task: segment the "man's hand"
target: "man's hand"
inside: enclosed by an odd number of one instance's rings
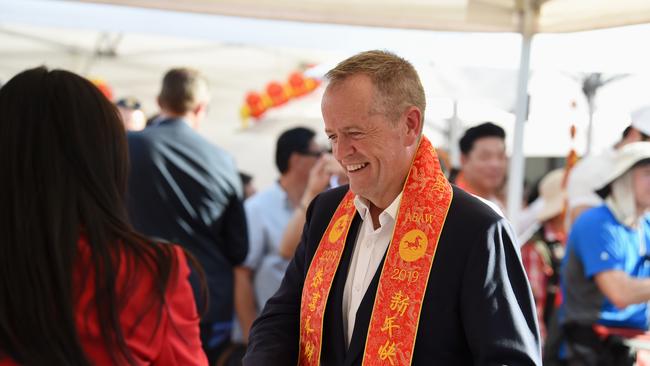
[[[303,207],[307,207],[313,198],[328,187],[332,175],[343,171],[342,167],[338,163],[331,154],[323,154],[311,169],[308,181],[307,186],[300,202]]]
[[[280,245],[279,254],[286,259],[291,259],[300,240],[300,236],[305,222],[305,211],[313,199],[320,193],[328,187],[331,178],[333,174],[343,174],[344,170],[331,154],[323,154],[311,169],[307,185],[299,204],[292,217],[286,227]]]

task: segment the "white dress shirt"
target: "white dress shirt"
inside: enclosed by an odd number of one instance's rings
[[[365,293],[381,262],[386,252],[393,234],[397,215],[402,195],[401,192],[395,199],[379,216],[380,227],[375,231],[370,213],[368,201],[358,196],[355,197],[354,204],[363,221],[357,236],[345,284],[343,296],[343,323],[346,342],[348,346],[353,333],[357,311]]]

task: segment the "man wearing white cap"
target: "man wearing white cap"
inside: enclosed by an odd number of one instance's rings
[[[616,153],[598,194],[604,198],[604,204],[583,213],[576,221],[569,236],[566,255],[563,261],[561,270],[564,307],[562,323],[567,337],[570,365],[633,365],[626,346],[610,337],[602,337],[612,328],[625,328],[642,332],[648,329],[647,303],[650,299],[650,260],[646,250],[650,237],[650,142],[636,142],[624,146]]]
[[[631,114],[631,123],[624,131],[621,140],[610,149],[608,149],[599,154],[585,157],[578,162],[572,170],[567,184],[568,204],[568,222],[569,226],[573,223],[578,216],[587,209],[602,204],[602,199],[593,191],[603,184],[606,177],[611,168],[611,160],[615,154],[616,150],[632,142],[644,141],[648,141],[650,136],[650,105],[637,110]]]

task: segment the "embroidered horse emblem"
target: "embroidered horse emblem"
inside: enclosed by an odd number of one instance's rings
[[[412,262],[421,258],[424,254],[428,245],[428,240],[425,233],[422,230],[415,229],[408,232],[404,235],[400,241],[399,248],[399,252],[400,256],[404,261],[408,262]]]
[[[342,236],[345,231],[347,227],[348,221],[348,215],[344,215],[337,219],[336,221],[332,227],[328,237],[330,243],[335,243]]]

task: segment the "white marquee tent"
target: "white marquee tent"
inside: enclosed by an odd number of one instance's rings
[[[438,0],[236,0],[79,0],[88,2],[118,4],[130,6],[226,15],[242,17],[369,26],[447,31],[493,32],[521,32],[519,16],[528,6],[537,16],[534,32],[571,32],[650,22],[650,2],[642,0]]]
[[[123,58],[120,68],[133,80],[146,73],[156,71],[157,76],[175,60],[186,60],[188,55],[195,55],[193,60],[206,67],[219,67],[225,60],[224,54],[236,54],[241,58],[240,63],[254,70],[273,67],[287,72],[294,68],[297,59],[331,62],[341,58],[342,52],[293,52],[293,59],[269,48],[250,50],[240,44],[260,44],[308,42],[314,26],[305,23],[299,35],[287,23],[268,21],[257,28],[257,33],[250,35],[252,20],[240,19],[235,22],[228,18],[202,18],[191,24],[176,25],[171,16],[164,18],[166,12],[156,12],[157,18],[152,17],[142,8],[151,8],[264,19],[286,20],[447,31],[518,32],[525,34],[522,50],[517,122],[511,122],[514,137],[511,180],[520,182],[523,165],[522,145],[525,98],[521,97],[526,89],[531,34],[542,32],[566,32],[650,22],[650,2],[643,0],[552,0],[548,1],[470,0],[433,0],[377,1],[361,0],[337,1],[313,0],[300,2],[285,0],[266,1],[262,0],[187,0],[183,1],[139,0],[86,1],[130,6],[131,11],[119,13],[123,22],[116,22],[108,14],[117,7],[105,9],[102,17],[72,14],[70,19],[55,16],[51,10],[75,2],[20,2],[20,6],[5,6],[10,0],[0,0],[0,26],[9,23],[25,23],[59,27],[68,24],[87,29],[132,32],[156,30],[159,34],[182,36],[202,34],[204,39],[226,37],[229,43],[208,59],[202,59],[198,49],[205,50],[206,42],[197,41],[194,48],[185,43],[174,50],[161,51],[151,46],[149,55],[146,48]],[[330,29],[331,42],[345,43],[358,28],[344,26]],[[93,62],[107,66],[107,61],[84,57],[84,53],[74,49],[67,53],[77,63],[76,68],[82,72],[86,63]],[[413,42],[416,47],[425,47],[431,33],[409,33],[406,43]],[[365,43],[369,48],[382,47],[384,40],[381,29],[374,41]],[[520,197],[521,186],[512,183],[511,197]],[[6,34],[16,31],[15,27],[2,27]],[[242,138],[234,138],[231,146],[242,143]],[[157,59],[161,65],[151,69],[152,62]],[[60,47],[65,49],[70,43],[61,42]],[[217,80],[228,84],[232,79]],[[312,96],[312,102],[317,103],[317,96]],[[160,52],[162,57],[156,58],[156,52]],[[516,53],[509,58],[517,59]],[[514,204],[520,200],[509,200]],[[186,58],[177,57],[182,53]],[[123,43],[130,44],[126,38]],[[311,45],[316,48],[322,45]]]
[[[188,11],[206,12],[235,16],[361,25],[455,31],[495,31],[518,32],[522,34],[522,41],[515,128],[508,197],[508,211],[512,218],[520,211],[520,201],[523,191],[523,124],[526,119],[528,74],[530,66],[530,51],[532,35],[542,32],[569,32],[650,22],[650,2],[646,0],[427,0],[307,0],[192,0],[180,2],[169,0],[102,0],[105,2]]]

